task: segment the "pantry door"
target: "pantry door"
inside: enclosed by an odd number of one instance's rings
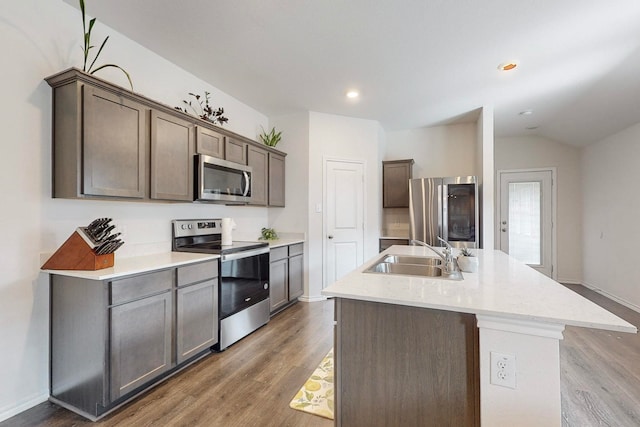
[[[364,181],[364,163],[360,161],[325,159],[324,190],[325,207],[324,222],[324,288],[355,269],[363,263],[364,249],[364,208],[365,204]]]
[[[554,268],[555,260],[555,232],[554,228],[556,203],[554,180],[555,168],[547,169],[498,171],[499,191],[499,248],[510,255],[553,279],[557,274]]]

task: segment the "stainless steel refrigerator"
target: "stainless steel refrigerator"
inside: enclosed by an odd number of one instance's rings
[[[478,191],[477,180],[475,176],[467,176],[463,177],[423,178],[409,180],[410,206],[410,239],[419,240],[433,246],[442,246],[437,238],[440,237],[448,242],[454,247],[459,247],[479,248],[479,224]]]

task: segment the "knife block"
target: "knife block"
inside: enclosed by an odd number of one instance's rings
[[[77,229],[45,263],[41,268],[51,270],[89,270],[94,271],[114,266],[114,253],[99,255],[95,254],[93,249],[95,246],[90,245],[91,240],[87,237],[81,229]]]

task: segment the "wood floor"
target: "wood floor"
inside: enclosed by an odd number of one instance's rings
[[[564,333],[564,340],[560,342],[562,407],[563,426],[570,427],[599,426],[632,427],[640,426],[640,335],[581,328],[567,327]],[[579,285],[566,285],[571,289],[577,292],[629,322],[640,329],[640,314]]]
[[[299,388],[314,370],[333,344],[333,301],[299,303],[273,318],[270,323],[222,353],[209,356],[97,423],[91,423],[71,412],[49,403],[44,403],[1,423],[0,427],[66,426],[310,426],[328,427],[334,425],[332,421],[291,409],[287,406]],[[561,358],[562,414],[564,427],[607,426],[626,427],[640,426],[640,335],[567,327],[560,345]],[[640,315],[583,287],[570,285],[569,287],[640,328]]]
[[[268,324],[223,352],[210,355],[159,385],[136,400],[98,422],[93,423],[67,410],[46,402],[1,423],[1,427],[66,426],[187,426],[191,427],[242,426],[290,426],[333,427],[333,421],[289,408],[289,403],[333,345],[333,300],[321,302],[298,303],[272,318]]]

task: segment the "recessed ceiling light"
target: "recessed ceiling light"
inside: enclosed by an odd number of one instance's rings
[[[355,90],[351,90],[346,93],[347,98],[354,99],[359,97],[359,92]]]
[[[525,110],[520,112],[519,111],[519,115],[524,116],[531,115],[533,114],[533,110]]]
[[[514,69],[518,66],[518,63],[515,61],[510,61],[502,63],[498,66],[498,68],[499,70],[504,71],[510,71]]]

